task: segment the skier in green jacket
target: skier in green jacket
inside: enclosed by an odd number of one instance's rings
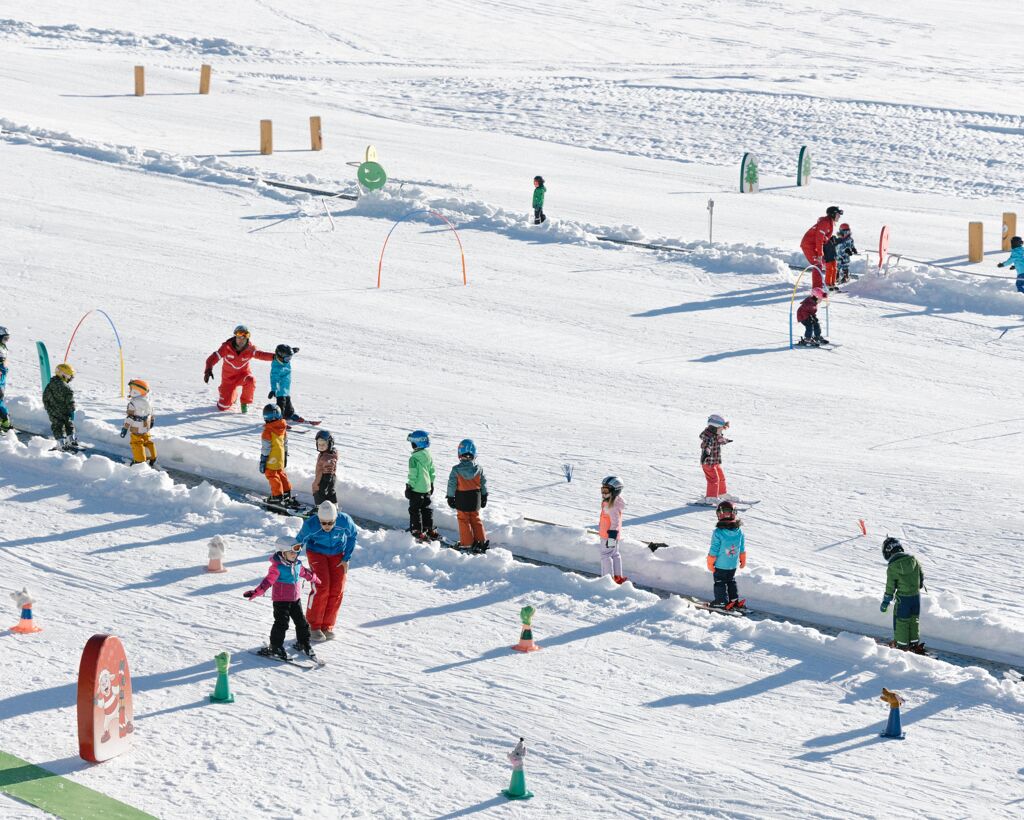
[[[894,627],[894,640],[890,645],[901,650],[924,654],[925,649],[919,635],[920,592],[924,585],[923,570],[915,557],[905,552],[899,540],[892,537],[886,537],[883,543],[883,555],[888,562],[886,589],[880,608],[881,612],[886,612],[895,597],[895,606],[893,615]]]
[[[49,417],[52,432],[58,443],[56,450],[74,451],[79,448],[74,425],[75,404],[73,392],[69,385],[75,374],[71,365],[65,362],[58,365],[55,369],[55,373],[43,391],[43,403]]]
[[[407,439],[411,444],[413,452],[409,459],[407,484],[405,490],[405,496],[409,501],[410,531],[418,541],[440,540],[440,535],[434,526],[431,499],[434,488],[435,470],[432,457],[428,450],[430,445],[429,434],[423,430],[416,430],[408,435]]]
[[[547,218],[543,212],[543,208],[546,191],[544,180],[542,176],[534,176],[534,183],[535,189],[533,193],[532,205],[534,212],[534,224],[542,224]]]

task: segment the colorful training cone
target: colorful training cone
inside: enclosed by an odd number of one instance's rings
[[[23,590],[12,593],[10,596],[21,610],[21,616],[19,622],[15,626],[11,627],[11,632],[18,634],[30,634],[42,631],[41,627],[36,626],[33,620],[32,605],[32,597],[26,587]]]
[[[532,798],[534,794],[526,789],[525,775],[523,767],[526,753],[525,740],[521,737],[514,750],[507,755],[513,769],[509,787],[500,792],[510,800],[523,800]]]
[[[228,671],[231,657],[228,652],[222,652],[215,657],[218,674],[214,693],[210,695],[210,701],[216,703],[233,703],[235,699],[230,690],[228,675]]]
[[[521,632],[521,636],[518,644],[514,645],[512,649],[519,652],[531,652],[539,650],[541,647],[536,644],[533,639],[531,622],[536,610],[531,606],[526,606],[521,609],[520,616],[523,626]]]
[[[213,537],[210,541],[208,547],[208,565],[205,572],[212,573],[223,573],[228,571],[223,566],[222,562],[225,550],[225,544],[220,535]]]
[[[890,708],[889,716],[885,730],[880,736],[887,739],[905,739],[905,734],[901,728],[900,707],[905,701],[901,696],[883,687],[880,699],[889,704]]]

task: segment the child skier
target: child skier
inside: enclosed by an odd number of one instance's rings
[[[924,586],[923,570],[915,557],[905,552],[899,540],[892,537],[886,537],[883,543],[883,555],[888,563],[885,593],[879,610],[885,613],[895,597],[895,607],[893,615],[894,640],[890,645],[902,650],[924,655],[925,649],[920,640],[919,625],[920,603],[920,591]]]
[[[302,505],[291,494],[291,486],[285,471],[287,460],[287,425],[283,418],[280,407],[274,404],[266,404],[263,410],[264,426],[262,433],[261,456],[259,465],[260,471],[268,480],[271,494],[266,500],[268,504],[294,509]]]
[[[435,471],[432,457],[428,450],[430,445],[429,434],[423,430],[415,430],[407,436],[413,451],[408,463],[408,474],[405,495],[409,501],[410,531],[417,540],[439,540],[440,535],[434,527],[431,503],[431,497],[434,489]]]
[[[270,643],[257,653],[287,661],[290,657],[283,646],[290,619],[295,625],[298,647],[312,660],[316,661],[317,657],[310,643],[310,629],[300,603],[300,584],[303,577],[314,585],[319,584],[319,578],[299,561],[300,545],[294,544],[275,552],[271,558],[269,571],[256,588],[243,592],[243,597],[251,600],[264,594],[268,589],[272,588],[274,623],[270,633]]]
[[[447,484],[446,499],[448,506],[456,510],[459,525],[460,545],[478,552],[486,551],[489,545],[479,512],[481,508],[486,507],[488,494],[486,478],[483,471],[475,461],[477,451],[474,441],[465,438],[459,444],[457,450],[459,462],[451,469]]]
[[[318,508],[317,515],[306,519],[295,540],[306,548],[311,569],[321,580],[308,597],[306,613],[314,641],[333,640],[335,623],[343,598],[349,561],[357,542],[357,532],[353,519],[345,513],[339,513],[337,506],[329,501],[323,501]]]
[[[534,224],[538,225],[544,222],[547,218],[543,211],[544,202],[546,191],[545,183],[543,177],[539,176],[535,176],[533,181],[535,188],[533,194],[532,205],[534,213]]]
[[[9,412],[5,402],[5,391],[9,369],[7,365],[7,347],[0,342],[0,435],[6,434],[11,429],[12,425],[10,421]],[[0,327],[0,331],[5,330]]]
[[[154,466],[158,455],[150,433],[154,420],[149,395],[150,390],[147,381],[134,379],[129,382],[129,401],[127,407],[126,418],[120,434],[122,438],[131,433],[130,444],[133,457],[133,464],[139,464],[147,460],[150,466]]]
[[[318,453],[312,489],[314,503],[318,506],[325,501],[330,501],[337,505],[335,483],[338,455],[334,445],[334,439],[330,432],[325,430],[318,430],[315,439],[315,443]]]
[[[711,605],[715,608],[730,610],[745,608],[745,599],[739,599],[735,576],[737,568],[745,568],[746,563],[745,540],[741,528],[741,521],[736,517],[733,503],[724,500],[716,509],[718,520],[712,538],[707,560],[708,569],[714,573],[714,590],[715,598]]]
[[[285,344],[280,344],[276,347],[270,370],[270,383],[271,389],[268,395],[268,399],[275,399],[281,410],[282,416],[286,421],[294,421],[300,423],[307,421],[296,413],[292,404],[290,393],[291,381],[291,357],[300,350]]]
[[[629,579],[622,574],[623,570],[619,546],[625,503],[621,496],[624,486],[621,480],[614,476],[607,476],[601,482],[601,504],[599,524],[599,537],[603,539],[601,555],[601,564],[602,576],[611,575],[616,584],[623,584]]]
[[[55,367],[55,374],[50,380],[43,392],[43,403],[49,417],[52,432],[58,443],[56,449],[67,451],[77,451],[79,446],[73,421],[76,409],[73,392],[69,385],[76,373],[70,364],[64,362]]]
[[[707,420],[708,425],[700,435],[701,447],[701,464],[707,483],[706,496],[702,502],[711,507],[722,501],[732,501],[737,500],[726,492],[726,480],[721,463],[721,447],[733,440],[725,437],[724,432],[731,424],[721,416],[713,413]]]
[[[839,290],[836,284],[837,272],[837,237],[833,236],[824,242],[823,247],[823,258],[825,269],[825,286],[829,292]]]
[[[849,282],[849,275],[850,257],[859,253],[855,247],[849,223],[842,223],[836,236],[835,248],[837,261],[838,283],[844,284]]]
[[[820,324],[817,318],[817,310],[819,302],[827,298],[823,290],[819,287],[815,287],[809,296],[802,301],[797,312],[797,320],[803,324],[805,329],[804,336],[797,342],[801,346],[810,346],[815,347],[829,344],[828,340],[822,337]]]
[[[1008,265],[1016,271],[1016,288],[1019,292],[1024,293],[1024,240],[1019,236],[1013,236],[1010,241],[1011,249],[1011,253],[1009,258],[1003,262],[998,263],[997,267],[1002,268]]]

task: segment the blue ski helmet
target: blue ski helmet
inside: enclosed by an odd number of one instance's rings
[[[332,435],[329,431],[321,429],[317,432],[315,438],[315,445],[318,451],[325,452],[332,450],[334,447],[334,440]],[[325,446],[321,447],[321,442],[324,442]]]
[[[475,458],[477,453],[476,444],[470,439],[463,439],[458,446],[458,454],[460,458],[466,455]]]
[[[275,404],[268,403],[263,410],[263,417],[266,422],[278,420],[282,418],[282,413],[280,407]]]
[[[275,355],[282,363],[287,363],[291,360],[294,351],[289,345],[283,344],[278,344],[275,349]]]
[[[408,434],[407,439],[415,449],[424,449],[430,447],[429,432],[422,430],[416,430]]]

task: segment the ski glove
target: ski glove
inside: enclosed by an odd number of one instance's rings
[[[619,530],[609,529],[607,535],[608,533],[608,539],[611,540],[617,541],[619,534]]]
[[[120,433],[120,438],[125,438],[128,432],[128,428],[126,427],[122,427],[122,429]]]
[[[260,460],[259,465],[259,470],[262,474],[266,472],[267,462],[267,457],[263,456]]]
[[[1005,263],[1001,262],[996,264],[999,269],[1005,267]]]
[[[292,351],[293,355],[297,353],[298,353],[300,348],[296,347],[292,347]]]
[[[255,590],[249,590],[243,593],[243,597],[251,600],[255,595]]]
[[[410,484],[407,483],[405,486],[405,491],[404,493],[406,498],[412,500],[414,492]]]
[[[446,501],[449,507],[454,509],[456,505],[455,501],[455,497],[447,496]]]
[[[214,377],[212,369],[207,369],[204,373],[204,382],[209,383]]]
[[[881,603],[880,608],[880,612],[886,613],[892,600],[892,596],[888,595],[885,595]]]
[[[487,505],[488,496],[484,493],[481,497],[481,507],[486,507]]]
[[[708,555],[706,561],[708,570],[713,572],[715,569],[715,562],[716,560],[714,555]]]
[[[267,399],[274,399],[275,397],[275,393],[272,389],[269,393],[268,391]]]
[[[746,567],[746,552],[741,552],[739,556],[739,565],[741,569]]]
[[[429,495],[432,496],[434,492],[434,485],[435,484],[431,483],[430,488]]]

